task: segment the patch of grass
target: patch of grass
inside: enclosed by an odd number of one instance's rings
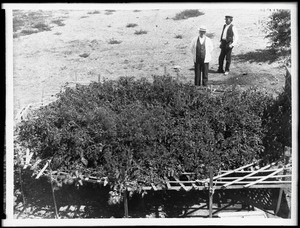
[[[134,34],[136,35],[147,34],[148,32],[144,30],[140,29],[142,30],[136,30]]]
[[[21,35],[29,35],[34,33],[38,33],[39,31],[35,29],[23,29],[20,34]]]
[[[114,10],[104,10],[106,11],[105,15],[109,15],[113,13],[114,12],[116,11]]]
[[[51,22],[59,26],[64,26],[65,25],[62,21],[64,20],[60,19],[54,19],[56,20],[52,20]]]
[[[96,10],[92,11],[90,11],[86,14],[100,14],[100,11]]]
[[[130,27],[134,27],[138,26],[138,25],[134,23],[130,23],[125,26],[129,28]]]
[[[123,41],[114,40],[116,39],[113,38],[109,40],[108,43],[111,44],[119,44]]]
[[[141,10],[135,10],[132,12],[141,12]]]
[[[14,17],[13,20],[13,30],[14,32],[21,29],[25,24],[25,21],[23,19],[16,17]]]
[[[200,16],[205,14],[204,13],[199,11],[200,10],[196,10],[190,9],[192,10],[185,10],[181,12],[176,14],[175,17],[172,18],[175,20],[180,20],[187,19],[191,17],[196,17]]]
[[[88,18],[88,16],[82,16],[79,18]]]
[[[48,25],[43,22],[38,22],[31,27],[38,29],[40,31],[51,31],[51,28],[48,26],[50,25]]]
[[[61,35],[63,33],[57,32],[55,33],[53,34],[55,35]]]
[[[178,39],[182,39],[183,37],[183,36],[179,34],[174,36],[176,37],[174,38]]]
[[[85,58],[86,58],[91,54],[85,53],[81,54],[78,56]]]

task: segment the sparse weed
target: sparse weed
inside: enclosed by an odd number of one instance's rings
[[[134,23],[130,23],[125,26],[127,27],[129,28],[130,27],[136,27],[138,25]]]
[[[58,19],[54,20],[52,20],[52,24],[53,23],[59,26],[64,26],[65,25],[62,21],[64,20]]]
[[[134,34],[139,35],[143,34],[147,34],[148,32],[144,30],[140,29],[142,30],[136,30]]]
[[[48,25],[43,22],[39,22],[35,24],[31,27],[38,29],[40,31],[49,31],[52,29],[48,26],[50,25]]]
[[[38,33],[39,31],[35,29],[23,29],[21,32],[22,35],[29,35],[34,33]]]
[[[119,44],[123,41],[114,40],[116,39],[113,38],[109,40],[108,43],[111,44]]]
[[[92,11],[90,11],[86,14],[100,14],[100,11],[96,10]]]
[[[183,37],[183,36],[179,34],[174,36],[176,37],[174,38],[178,39],[182,39]]]
[[[109,15],[113,13],[114,12],[116,11],[114,10],[104,10],[106,11],[105,15]]]

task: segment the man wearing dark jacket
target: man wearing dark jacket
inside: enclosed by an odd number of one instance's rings
[[[236,44],[238,39],[238,35],[236,27],[232,24],[233,18],[232,16],[225,16],[225,24],[224,24],[221,36],[220,44],[221,52],[219,58],[219,64],[218,73],[223,73],[228,76],[230,70],[231,58],[231,53],[233,48]],[[226,57],[226,59],[225,72],[223,66],[225,57]]]

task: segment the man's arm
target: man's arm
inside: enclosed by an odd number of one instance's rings
[[[239,37],[238,38],[238,33],[236,27],[234,26],[232,27],[233,33],[233,43],[229,46],[232,47],[236,46],[237,42]]]

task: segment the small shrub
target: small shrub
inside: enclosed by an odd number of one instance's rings
[[[130,23],[125,26],[127,27],[129,28],[130,27],[136,27],[138,25],[134,23]]]
[[[49,27],[50,26],[42,22],[39,22],[35,24],[31,27],[38,29],[40,31],[49,31],[52,29]]]
[[[111,44],[119,44],[123,41],[114,40],[116,39],[113,38],[109,40],[108,43]]]
[[[55,19],[57,20],[52,20],[52,24],[53,23],[59,26],[64,26],[65,25],[62,21],[61,19]]]
[[[86,14],[100,14],[100,11],[96,10],[94,11],[90,11]]]
[[[136,30],[134,34],[139,35],[143,34],[147,34],[147,31],[140,29],[142,30]]]
[[[86,58],[91,54],[84,53],[82,54],[81,54],[78,56],[85,58]]]
[[[135,10],[132,12],[141,12],[141,10]]]
[[[39,31],[35,29],[23,29],[21,32],[22,35],[29,35],[34,33],[38,33]]]
[[[182,39],[184,37],[181,35],[175,35],[175,38],[178,39]]]
[[[14,32],[21,29],[25,24],[25,21],[24,20],[17,17],[14,17],[13,20],[13,30]]]
[[[88,18],[88,16],[82,16],[79,18]]]
[[[105,15],[109,15],[113,13],[114,12],[116,11],[114,10],[104,10],[106,11]]]
[[[185,10],[179,13],[177,13],[173,19],[176,20],[180,20],[187,19],[191,17],[196,17],[200,16],[205,14],[204,13],[199,11],[200,10],[196,10],[190,9],[192,10]]]

